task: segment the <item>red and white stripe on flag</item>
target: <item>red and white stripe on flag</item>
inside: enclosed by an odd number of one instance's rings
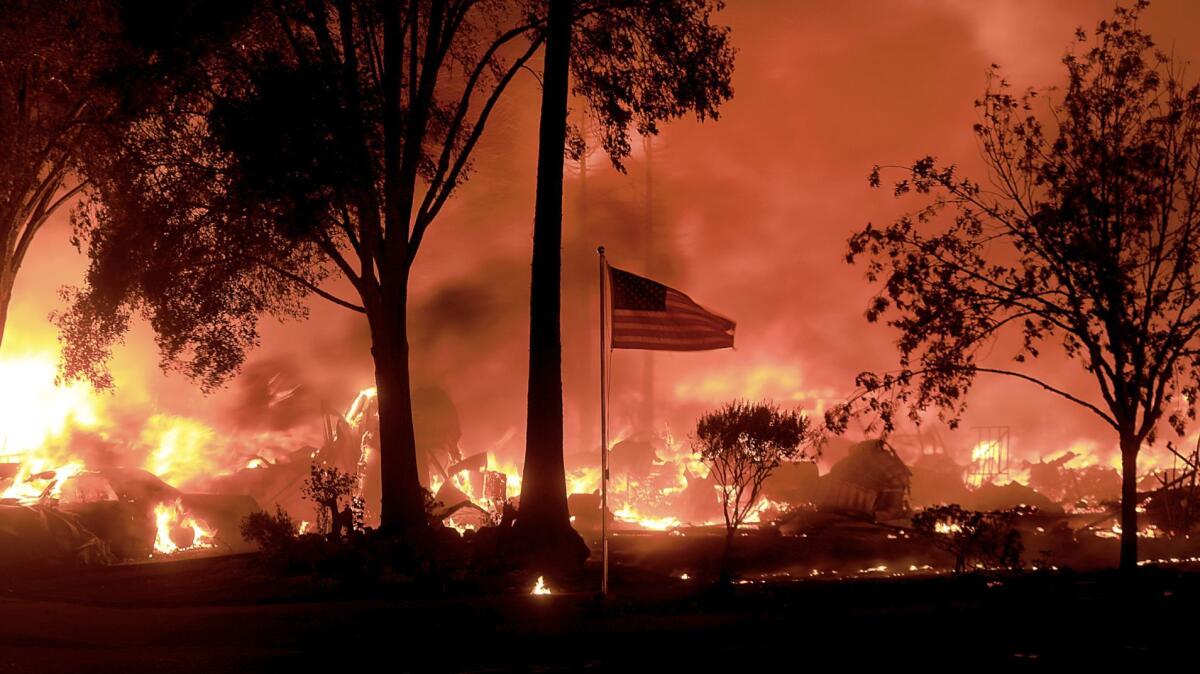
[[[609,266],[611,295],[611,347],[615,349],[630,349],[680,351],[691,351],[730,348],[734,345],[735,322],[701,307],[683,293],[652,280]]]

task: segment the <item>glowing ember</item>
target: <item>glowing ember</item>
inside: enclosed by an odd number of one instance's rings
[[[659,531],[665,531],[680,526],[681,522],[678,518],[668,516],[659,518],[642,516],[634,507],[626,505],[613,513],[614,517],[619,520],[626,523],[633,524],[644,529]]]
[[[1146,539],[1162,538],[1167,535],[1156,526],[1152,524],[1144,527],[1137,532],[1137,537]],[[1121,535],[1122,529],[1119,524],[1115,524],[1108,530],[1099,529],[1094,532],[1095,536],[1099,538],[1112,539],[1119,539]]]
[[[539,576],[530,594],[533,595],[550,595],[551,591],[545,584],[543,576]]]
[[[937,522],[935,525],[935,532],[939,534],[949,535],[963,532],[960,524],[949,522]]]

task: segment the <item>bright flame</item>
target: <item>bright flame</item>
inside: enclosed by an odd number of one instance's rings
[[[940,521],[935,523],[935,532],[939,534],[949,535],[963,532],[960,524]]]
[[[599,489],[600,475],[600,468],[597,466],[585,466],[569,473],[567,476],[567,494],[581,494],[593,493]]]
[[[208,453],[213,444],[214,433],[208,426],[191,419],[160,414],[150,416],[140,428],[134,427],[128,434],[105,414],[104,399],[83,382],[62,383],[57,381],[57,354],[53,352],[32,352],[0,359],[0,463],[19,463],[16,473],[4,487],[0,497],[31,505],[47,499],[58,499],[65,482],[88,468],[85,458],[72,451],[71,432],[76,429],[92,430],[108,441],[133,449],[140,448],[148,453],[130,452],[129,457],[144,457],[143,467],[176,486],[196,476],[214,474],[213,464]]]
[[[551,591],[545,584],[543,576],[539,576],[530,594],[533,595],[550,595]]]
[[[148,419],[141,436],[142,442],[153,448],[143,465],[145,469],[172,484],[179,485],[197,477],[211,474],[214,470],[207,451],[213,446],[215,435],[211,428],[197,420],[164,414],[156,414]]]
[[[976,444],[972,449],[970,465],[966,483],[973,488],[979,488],[986,482],[991,482],[999,476],[994,473],[1001,468],[1000,463],[1002,447],[1001,443],[995,440],[985,440]]]
[[[56,355],[48,352],[37,352],[0,359],[0,448],[0,463],[19,463],[20,467],[11,482],[0,494],[0,498],[13,499],[25,504],[33,504],[44,498],[56,499],[65,480],[83,470],[83,464],[71,457],[61,445],[73,427],[88,428],[99,424],[99,406],[89,386],[81,381],[61,386],[57,381]]]
[[[618,521],[648,530],[673,530],[684,524],[707,525],[718,523],[719,504],[717,491],[712,492],[707,509],[703,503],[704,497],[694,498],[694,493],[680,499],[689,489],[691,480],[708,478],[709,470],[690,446],[680,441],[668,428],[648,439],[654,453],[654,460],[643,474],[619,471],[611,475],[608,496],[609,509]],[[595,465],[583,465],[568,473],[568,493],[593,493],[600,489],[600,468]],[[616,447],[633,433],[629,427],[616,431],[611,447]],[[756,523],[761,516],[761,512],[748,517],[747,522]]]
[[[0,461],[15,459],[25,454],[42,448],[51,441],[63,438],[71,426],[90,427],[98,423],[98,410],[89,385],[77,381],[65,386],[56,382],[57,373],[56,358],[53,354],[44,353],[0,359],[0,438]]]
[[[681,525],[681,521],[677,518],[672,516],[656,517],[650,517],[641,515],[634,506],[626,505],[613,513],[615,518],[624,522],[636,525],[644,529],[662,531],[673,529]]]
[[[377,396],[377,387],[368,387],[359,392],[357,397],[344,417],[347,423],[353,425],[357,425],[362,419],[366,407],[369,402]]]
[[[1,499],[14,499],[24,504],[34,504],[45,498],[58,499],[64,482],[84,469],[80,462],[72,462],[64,465],[56,466],[44,459],[36,458],[23,462],[19,471],[12,484],[0,494]]]
[[[761,523],[763,515],[767,513],[775,513],[776,515],[787,512],[790,506],[784,503],[773,501],[765,497],[761,497],[745,518],[744,522],[754,524]]]
[[[180,551],[214,547],[215,531],[204,522],[185,511],[180,500],[176,500],[173,504],[161,503],[155,507],[156,537],[154,545],[155,552],[162,554],[171,554]],[[183,539],[183,546],[176,542],[176,537]],[[185,540],[190,536],[190,541]]]
[[[521,469],[510,459],[501,460],[497,458],[494,453],[489,451],[487,463],[487,470],[504,473],[506,477],[507,487],[507,493],[510,498],[520,494],[522,481],[521,474]]]

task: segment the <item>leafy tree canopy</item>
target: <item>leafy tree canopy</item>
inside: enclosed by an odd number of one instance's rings
[[[1200,330],[1200,135],[1200,89],[1182,80],[1182,67],[1157,50],[1136,20],[1146,3],[1137,3],[1099,24],[1092,40],[1080,30],[1077,49],[1064,58],[1069,84],[1049,109],[1036,105],[1044,95],[1031,88],[1019,96],[995,73],[988,91],[977,104],[981,120],[973,127],[990,175],[981,182],[962,177],[956,167],[926,157],[901,170],[894,194],[928,196],[928,204],[884,227],[869,225],[850,239],[847,261],[865,260],[868,279],[882,287],[866,311],[869,321],[885,321],[899,331],[900,372],[863,374],[857,380],[866,395],[830,413],[831,426],[844,428],[850,412],[867,407],[879,414],[888,430],[905,405],[915,421],[925,409],[936,408],[954,425],[965,407],[965,395],[979,372],[1024,378],[1091,411],[1135,444],[1152,438],[1162,416],[1178,429],[1194,417],[1200,358],[1195,338]],[[1079,362],[1095,381],[1099,401],[1070,392],[1028,365],[1049,343]],[[994,367],[978,362],[998,337],[1010,330],[1022,337],[1012,367]],[[876,167],[869,182],[880,187],[884,168]]]
[[[804,456],[803,444],[810,439],[812,429],[808,418],[793,410],[783,410],[773,403],[734,401],[699,418],[694,438],[694,447],[720,487],[726,523],[731,531],[741,525],[757,501],[763,481],[785,460],[795,460]]]
[[[1136,570],[1136,462],[1143,443],[1153,443],[1162,420],[1181,434],[1195,418],[1200,379],[1200,87],[1185,80],[1184,66],[1159,50],[1138,22],[1147,2],[1139,1],[1099,23],[1091,37],[1079,29],[1076,48],[1063,59],[1067,74],[1066,90],[1044,110],[1034,89],[1018,95],[994,72],[987,94],[977,103],[980,119],[974,129],[989,175],[979,181],[960,176],[956,168],[926,156],[903,169],[892,189],[897,197],[915,193],[927,199],[926,205],[884,227],[869,225],[849,239],[848,262],[866,259],[867,278],[882,287],[867,309],[868,321],[884,320],[899,331],[900,371],[859,374],[857,395],[827,413],[827,427],[841,430],[861,411],[876,414],[888,431],[904,408],[914,422],[932,407],[953,427],[965,409],[966,395],[980,372],[1023,379],[1094,414],[1116,432],[1122,455],[1122,569]],[[1072,391],[1050,371],[1029,366],[1049,344],[1080,364],[1096,385],[1090,394]],[[980,362],[1005,332],[1021,337],[1010,367]],[[869,179],[874,187],[882,185],[882,168],[876,167]]]
[[[67,292],[70,308],[56,317],[63,337],[65,373],[111,386],[105,363],[136,312],[147,316],[157,336],[164,366],[181,371],[211,390],[235,372],[258,339],[258,316],[303,317],[310,294],[371,316],[391,315],[401,307],[410,267],[429,225],[471,172],[471,155],[500,96],[543,44],[546,2],[529,0],[399,0],[399,12],[382,0],[190,2],[148,12],[138,31],[145,49],[163,49],[162,60],[181,65],[171,76],[172,97],[149,106],[94,158],[96,185],[74,217],[76,235],[91,261],[84,287]],[[711,23],[717,0],[578,0],[573,61],[574,90],[602,124],[602,143],[617,163],[630,152],[629,128],[654,134],[660,121],[692,112],[702,118],[715,117],[720,103],[731,96],[732,51],[727,28]],[[356,296],[334,296],[324,286],[334,276],[346,279]]]

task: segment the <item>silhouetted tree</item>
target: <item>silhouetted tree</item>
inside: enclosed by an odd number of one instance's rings
[[[1136,460],[1143,443],[1152,443],[1161,419],[1180,432],[1194,416],[1200,373],[1200,159],[1200,89],[1181,80],[1182,67],[1157,50],[1138,22],[1143,1],[1098,24],[1091,44],[1064,57],[1069,82],[1060,101],[1049,106],[1051,122],[1044,123],[1035,108],[1037,91],[1013,96],[1007,82],[995,79],[978,106],[981,118],[975,129],[990,177],[979,184],[928,157],[914,163],[894,186],[895,194],[933,195],[930,204],[882,229],[869,225],[850,239],[847,260],[868,259],[867,278],[884,285],[866,312],[870,322],[885,318],[899,331],[900,372],[860,375],[857,399],[829,413],[830,426],[843,429],[851,414],[870,408],[890,430],[897,410],[906,405],[913,419],[932,406],[953,425],[965,407],[965,396],[979,372],[1026,380],[1098,416],[1117,433],[1122,459],[1121,568],[1133,571],[1137,562]],[[1027,364],[1051,339],[1093,378],[1100,403],[1070,392]],[[978,361],[1000,334],[1012,331],[1023,338],[1009,368],[982,366]],[[881,180],[878,166],[870,178],[875,187]],[[1089,42],[1086,33],[1077,31],[1079,45]]]
[[[293,543],[299,532],[299,526],[284,509],[277,504],[274,516],[263,510],[253,512],[243,518],[240,524],[240,530],[243,540],[256,544],[265,557],[279,557],[289,545]]]
[[[363,506],[361,498],[354,495],[358,485],[358,477],[351,473],[346,473],[333,466],[322,466],[314,463],[311,467],[310,476],[305,481],[301,491],[303,497],[313,502],[316,506],[317,528],[328,533],[331,540],[340,540],[344,531],[347,535],[356,530],[361,530],[363,522]]]
[[[92,257],[85,288],[72,294],[72,308],[60,316],[66,374],[111,384],[104,364],[135,310],[148,318],[156,333],[164,366],[178,369],[211,390],[235,372],[258,339],[257,322],[261,314],[302,318],[310,293],[365,315],[370,331],[378,395],[383,528],[419,531],[426,527],[416,465],[408,370],[407,295],[409,273],[427,229],[470,171],[470,157],[503,91],[542,44],[541,19],[525,4],[493,0],[261,1],[245,3],[191,2],[200,7],[230,8],[231,20],[217,25],[191,54],[195,66],[171,98],[128,128],[124,152],[108,160],[93,199],[77,220],[78,235]],[[357,297],[346,299],[323,287],[336,275]]]
[[[714,0],[610,0],[604,3],[581,0],[550,0],[541,110],[530,307],[530,351],[526,446],[519,517],[515,526],[523,548],[543,564],[586,560],[588,550],[570,524],[564,468],[560,317],[563,155],[584,152],[582,137],[575,133],[568,148],[568,95],[574,75],[574,92],[588,104],[602,131],[602,144],[618,168],[630,149],[627,129],[632,120],[643,134],[657,133],[657,122],[692,112],[702,119],[717,116],[717,106],[729,97],[733,53],[728,44],[728,29],[713,24],[711,16],[722,4]]]
[[[732,545],[738,529],[753,510],[759,499],[763,483],[783,461],[803,458],[804,452],[801,445],[808,440],[812,429],[808,419],[795,411],[783,410],[771,403],[754,403],[735,401],[701,417],[697,424],[693,444],[718,486],[725,524],[727,529],[721,576],[724,581],[729,578]]]
[[[962,573],[968,566],[1001,567],[1012,568],[1020,565],[1020,558],[1024,548],[1019,531],[1013,528],[1013,523],[1019,513],[1014,510],[993,511],[985,512],[966,510],[955,504],[927,508],[913,515],[913,528],[928,539],[936,546],[955,556],[955,573]]]
[[[146,79],[145,54],[127,48],[125,20],[138,0],[113,2],[49,0],[7,0],[0,5],[0,255],[0,342],[3,338],[15,280],[34,239],[48,219],[89,185],[85,162],[94,150],[103,127],[126,115],[137,100],[146,100],[154,88]],[[130,76],[120,83],[112,76],[118,72]]]
[[[587,547],[571,527],[567,501],[564,464],[560,324],[563,169],[567,132],[568,77],[573,0],[550,0],[540,116],[530,298],[530,337],[526,443],[520,509],[515,531],[529,541],[538,541],[537,550],[528,551],[543,564],[562,561],[581,563],[588,555]]]
[[[258,339],[259,316],[303,317],[307,295],[315,295],[365,315],[370,331],[378,392],[383,528],[425,529],[415,454],[407,334],[408,279],[427,229],[471,171],[470,159],[491,114],[511,82],[539,50],[545,38],[545,3],[534,0],[262,0],[240,3],[193,0],[189,6],[228,8],[232,16],[201,39],[191,39],[193,69],[171,100],[146,113],[126,134],[123,153],[108,160],[93,199],[78,219],[78,235],[92,258],[85,289],[71,294],[72,308],[60,316],[66,373],[110,384],[104,364],[135,310],[146,316],[155,330],[165,366],[178,369],[212,390],[236,371]],[[728,52],[721,30],[707,43],[663,41],[654,26],[628,18],[642,15],[674,19],[650,1],[598,0],[579,4],[582,49],[597,61],[578,87],[609,124],[604,143],[618,156],[628,150],[628,124],[650,129],[656,119],[704,104],[669,94],[689,90],[661,78],[675,73],[692,83],[706,73],[678,70],[711,51]],[[326,286],[331,277],[342,281],[356,297],[341,297]],[[706,0],[671,0],[664,8],[707,7]]]

